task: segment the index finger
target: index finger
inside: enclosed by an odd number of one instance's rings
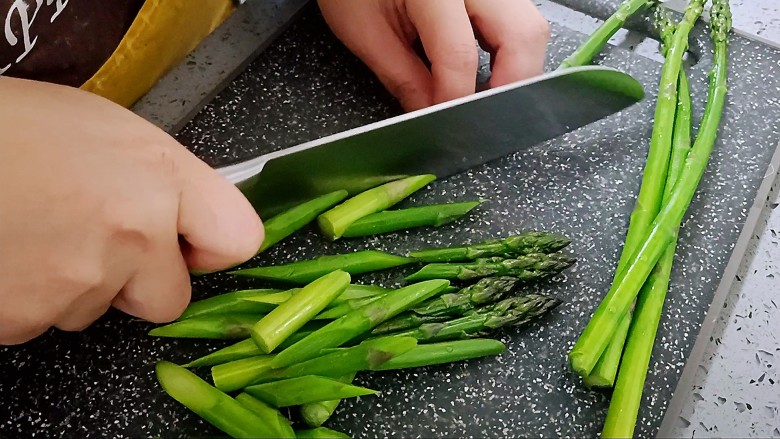
[[[446,0],[426,0],[406,2],[407,12],[419,35],[430,63],[434,86],[433,97],[434,103],[439,103],[475,93],[478,62],[478,54],[476,40],[466,8],[462,1]]]

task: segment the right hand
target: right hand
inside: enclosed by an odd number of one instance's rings
[[[82,330],[106,312],[111,305],[131,315],[159,324],[177,319],[191,298],[189,271],[216,271],[244,262],[256,253],[263,239],[262,223],[250,204],[236,188],[163,131],[129,111],[102,98],[69,87],[0,77],[0,272],[0,344],[18,344],[29,340],[54,327],[67,331]]]

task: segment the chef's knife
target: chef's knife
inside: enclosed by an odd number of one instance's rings
[[[614,69],[597,66],[588,66],[555,71],[527,80],[480,92],[469,96],[346,131],[218,169],[220,173],[240,188],[264,219],[298,203],[335,190],[343,189],[356,193],[387,181],[408,175],[430,173],[443,178],[544,142],[609,116],[643,99],[644,93],[641,85],[632,77]]]

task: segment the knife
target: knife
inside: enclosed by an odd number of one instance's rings
[[[625,109],[644,98],[644,91],[640,83],[627,74],[614,69],[600,66],[585,66],[554,71],[526,80],[487,90],[468,96],[349,130],[218,169],[219,173],[238,186],[262,217],[266,218],[304,201],[332,191],[344,189],[354,194],[388,181],[410,175],[431,173],[441,179],[555,138]]]

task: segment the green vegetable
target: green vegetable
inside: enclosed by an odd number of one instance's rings
[[[284,407],[295,406],[314,402],[348,398],[369,395],[377,395],[377,391],[344,383],[335,379],[315,376],[304,376],[245,387],[245,392],[261,400],[274,407]]]
[[[682,58],[687,48],[689,33],[702,11],[704,0],[691,0],[686,10],[683,20],[678,24],[662,70],[652,136],[646,165],[636,205],[631,217],[630,225],[616,275],[611,288],[569,354],[569,361],[573,370],[582,376],[588,376],[609,343],[617,327],[664,250],[672,240],[694,193],[701,175],[696,168],[690,172],[684,171],[682,179],[675,188],[672,200],[656,215],[660,206],[669,164],[677,99],[677,86],[681,68]],[[700,170],[703,174],[709,154],[708,150]],[[658,249],[648,248],[650,240],[660,245]],[[659,225],[668,229],[659,231]],[[714,144],[715,132],[711,136]],[[701,160],[693,160],[699,164]],[[650,255],[653,251],[658,255]]]
[[[263,316],[259,314],[209,314],[197,317],[194,317],[152,329],[147,333],[151,336],[181,338],[226,339],[239,339],[248,338],[250,329]]]
[[[316,219],[319,215],[337,204],[347,198],[349,192],[342,190],[326,194],[301,204],[277,215],[264,222],[265,238],[258,252],[264,251]]]
[[[273,438],[286,437],[271,424],[245,407],[239,402],[215,388],[185,368],[163,360],[156,365],[156,376],[162,387],[171,397],[222,431],[235,438]]]
[[[530,281],[552,277],[574,264],[576,260],[562,254],[556,253],[552,254],[532,254],[519,256],[515,259],[485,258],[469,263],[436,263],[428,264],[418,271],[406,277],[406,281],[419,281],[433,279],[470,280],[491,276],[513,276],[525,281]]]
[[[368,215],[352,223],[343,233],[342,237],[357,237],[381,234],[418,227],[427,226],[439,227],[461,218],[484,201],[465,202],[433,205],[396,210],[383,211]]]
[[[336,270],[342,270],[350,274],[354,275],[391,268],[411,263],[412,259],[372,250],[367,250],[352,253],[324,256],[309,260],[274,266],[257,267],[230,272],[231,274],[287,283],[306,284],[326,274]]]
[[[611,16],[594,32],[589,37],[583,44],[561,63],[559,69],[582,66],[589,64],[594,57],[600,52],[614,34],[622,28],[628,18],[643,9],[655,3],[653,0],[625,0],[619,7],[617,11]]]
[[[459,262],[472,261],[480,258],[495,257],[495,256],[509,258],[538,253],[554,253],[568,246],[571,241],[565,237],[554,233],[532,231],[512,236],[501,239],[490,240],[479,243],[464,246],[429,249],[411,252],[409,257],[426,262]]]
[[[649,260],[662,258],[655,267],[653,274],[639,295],[635,315],[635,322],[630,331],[604,427],[601,437],[632,437],[635,428],[639,406],[653,346],[666,294],[671,267],[670,252],[674,253],[674,244],[683,213],[687,208],[703,173],[716,138],[727,93],[728,37],[732,27],[729,0],[712,0],[710,26],[714,49],[714,66],[711,76],[707,103],[697,137],[669,198],[657,220],[645,246],[651,248],[648,260],[636,259],[646,265],[656,263]],[[633,271],[639,263],[635,262],[628,270],[627,278],[638,271]]]
[[[259,400],[246,393],[240,393],[235,398],[240,404],[251,411],[265,422],[278,433],[278,437],[290,438],[296,436],[290,423],[277,409],[271,407]]]
[[[612,388],[622,356],[625,342],[632,320],[632,312],[630,311],[623,316],[619,325],[611,340],[602,354],[591,373],[587,376],[583,378],[583,382],[586,386],[594,388]]]
[[[447,315],[421,315],[411,312],[405,312],[379,325],[366,335],[366,337],[371,336],[391,334],[410,329],[416,328],[424,324],[450,321],[454,317]]]
[[[407,336],[416,338],[419,342],[426,343],[439,341],[463,339],[482,336],[500,328],[511,326],[522,326],[527,324],[558,306],[561,302],[556,298],[533,294],[509,298],[495,304],[479,308],[465,316],[445,322],[424,324],[415,329],[392,334],[394,336]]]
[[[401,201],[413,193],[435,180],[435,175],[419,175],[393,181],[363,192],[347,200],[341,204],[320,215],[317,220],[321,231],[328,239],[333,240],[340,238],[350,225],[358,220],[371,214],[385,210]]]
[[[304,430],[300,430],[296,432],[297,438],[302,439],[329,439],[350,438],[350,436],[344,433],[340,432],[324,427],[319,427],[311,429]]]
[[[514,290],[518,283],[518,279],[507,276],[500,276],[496,277],[489,277],[481,279],[476,283],[466,287],[455,293],[446,293],[423,302],[411,311],[421,315],[462,315],[478,306],[495,302],[504,298]]]
[[[286,339],[298,330],[326,307],[329,303],[346,289],[351,280],[350,275],[344,271],[338,270],[323,276],[307,285],[289,299],[281,304],[267,315],[257,322],[251,329],[252,338],[263,353],[270,353]]]
[[[384,296],[375,296],[360,299],[356,299],[344,302],[337,306],[326,310],[317,315],[314,319],[319,320],[331,320],[339,318],[355,310],[371,303]]]
[[[241,359],[226,363],[213,366],[211,369],[212,380],[217,388],[224,392],[232,392],[241,389],[254,382],[271,368],[271,361],[275,355],[261,355],[259,356]]]
[[[411,285],[393,291],[376,301],[352,312],[332,322],[279,353],[273,360],[273,368],[279,368],[289,366],[316,357],[324,349],[338,347],[372,329],[381,323],[425,300],[436,295],[449,286],[449,282],[445,280],[432,280]]]
[[[250,289],[221,294],[197,301],[191,302],[182,314],[177,320],[179,321],[201,316],[205,315],[222,314],[261,314],[270,311],[273,307],[262,304],[245,303],[242,299],[253,297],[260,297],[280,292],[279,290],[269,289]]]
[[[301,417],[306,424],[311,427],[319,427],[327,421],[332,415],[342,400],[337,398],[336,400],[320,401],[301,405],[300,410]],[[339,381],[346,383],[352,383],[356,375],[355,373],[340,376]]]
[[[218,350],[183,365],[185,367],[191,368],[218,365],[241,359],[262,355],[259,349],[255,343],[250,337],[234,344]],[[297,342],[312,333],[315,329],[308,329],[299,331],[292,335],[279,346],[277,350],[283,349]]]
[[[337,307],[345,303],[358,299],[368,298],[382,295],[390,291],[390,289],[372,285],[350,284],[347,288],[326,307],[326,309]],[[294,288],[289,290],[271,294],[266,294],[244,297],[239,300],[255,302],[269,305],[269,310],[291,298],[295,294],[297,294],[302,288]]]
[[[505,345],[499,341],[488,339],[468,339],[420,345],[381,364],[376,370],[393,370],[428,366],[447,363],[500,354],[506,349]]]

